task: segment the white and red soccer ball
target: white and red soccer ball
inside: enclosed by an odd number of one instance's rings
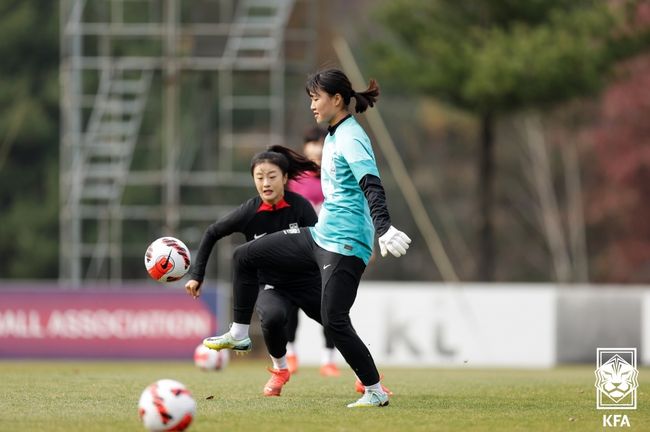
[[[181,279],[189,270],[191,262],[191,258],[189,250],[183,242],[176,238],[167,236],[159,238],[150,244],[146,251],[144,258],[145,266],[150,277],[156,281],[165,282],[172,282]]]
[[[194,362],[197,367],[203,370],[209,371],[214,370],[220,370],[226,367],[229,361],[229,350],[222,350],[218,351],[210,349],[201,344],[196,347],[194,354]]]
[[[196,412],[196,403],[188,389],[181,383],[177,381],[169,379],[163,379],[155,382],[148,386],[143,392],[139,400],[138,409],[139,416],[145,428],[149,431],[185,431],[191,424]]]

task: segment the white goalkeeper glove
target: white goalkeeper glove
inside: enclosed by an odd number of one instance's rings
[[[380,236],[378,240],[382,257],[385,257],[389,251],[393,256],[398,257],[405,255],[406,251],[409,247],[411,240],[406,234],[398,230],[394,226],[390,226],[389,230],[381,236]]]

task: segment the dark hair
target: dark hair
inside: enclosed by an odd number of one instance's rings
[[[305,130],[303,136],[303,144],[310,142],[322,142],[327,134],[327,130],[324,129],[318,126],[314,126]]]
[[[349,104],[353,96],[356,100],[355,110],[358,114],[364,112],[369,106],[373,107],[379,95],[379,88],[376,80],[370,79],[368,88],[362,92],[355,92],[352,88],[351,84],[347,76],[341,71],[337,69],[326,69],[315,73],[308,78],[306,85],[307,94],[310,96],[318,90],[322,90],[333,96],[339,93],[344,101],[346,108]]]
[[[256,166],[264,162],[268,162],[278,166],[281,170],[282,174],[287,174],[288,179],[294,179],[300,177],[308,170],[319,174],[320,170],[320,166],[294,150],[288,148],[280,145],[274,145],[269,147],[266,151],[256,154],[251,161],[251,176]]]

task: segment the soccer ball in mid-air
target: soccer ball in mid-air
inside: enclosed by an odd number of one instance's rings
[[[197,367],[206,371],[213,370],[220,370],[226,367],[229,361],[229,350],[222,350],[218,351],[210,349],[201,344],[196,347],[194,354],[194,362]]]
[[[177,238],[171,237],[161,237],[150,244],[146,251],[144,258],[145,266],[150,277],[161,282],[171,282],[179,280],[186,274],[190,267],[191,260],[189,250],[185,244]]]
[[[189,391],[183,384],[177,381],[169,379],[163,379],[155,382],[148,386],[143,392],[139,400],[138,408],[139,416],[145,427],[148,431],[183,431],[187,429],[191,423],[196,412],[196,403]]]

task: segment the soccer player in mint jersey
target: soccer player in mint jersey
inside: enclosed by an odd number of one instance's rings
[[[407,235],[392,226],[373,151],[368,136],[349,111],[350,99],[355,98],[355,111],[360,113],[373,106],[379,94],[377,83],[373,79],[364,92],[355,92],[345,74],[337,69],[328,69],[316,73],[307,80],[306,89],[311,101],[311,109],[317,122],[327,124],[329,131],[324,143],[321,171],[321,182],[325,199],[315,227],[281,231],[242,245],[235,250],[233,261],[233,289],[241,293],[235,300],[235,320],[229,333],[204,340],[204,345],[213,349],[235,349],[249,340],[243,330],[247,330],[257,294],[256,273],[269,268],[292,271],[317,265],[322,279],[321,317],[324,328],[361,382],[362,398],[347,405],[351,408],[388,405],[388,394],[380,381],[380,377],[371,354],[352,326],[349,311],[354,302],[361,277],[371,255],[375,232],[379,236],[378,240],[382,257],[389,252],[396,257],[404,255],[411,241]]]
[[[320,173],[307,172],[302,176],[288,182],[287,189],[304,196],[312,205],[318,215],[324,199],[321,186]],[[323,142],[327,133],[325,129],[316,125],[306,130],[303,137],[302,154],[320,166],[322,157]],[[294,308],[289,315],[287,326],[287,358],[289,369],[292,374],[296,373],[298,368],[298,358],[296,346],[296,334],[299,321],[298,308]],[[340,372],[335,362],[336,352],[334,343],[325,331],[324,333],[325,345],[321,354],[321,361],[320,374],[329,377],[339,377]]]
[[[195,298],[199,296],[207,262],[215,243],[220,239],[234,233],[243,233],[247,241],[253,241],[271,233],[285,229],[296,229],[300,226],[313,226],[317,220],[317,216],[310,202],[298,194],[285,190],[286,181],[300,176],[307,172],[318,172],[319,166],[296,152],[281,146],[272,146],[269,150],[255,155],[251,163],[251,172],[259,195],[248,200],[233,211],[209,226],[203,235],[197,255],[190,269],[190,279],[186,284],[186,291]],[[283,271],[268,268],[260,272],[258,283],[260,291],[257,307],[265,342],[273,363],[272,376],[263,389],[266,396],[278,396],[283,386],[289,379],[286,352],[287,337],[286,326],[290,313],[298,307],[320,324],[320,300],[321,296],[320,273],[314,265],[289,276]],[[252,347],[249,341],[237,347],[241,351],[248,351]],[[239,300],[235,291],[235,304]]]

